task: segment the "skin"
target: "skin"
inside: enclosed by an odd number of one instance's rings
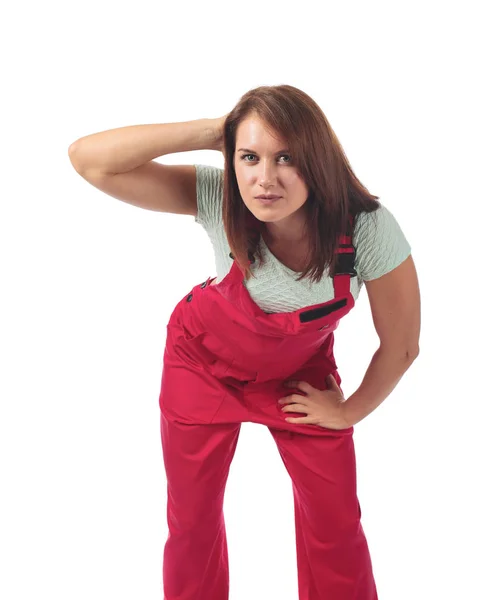
[[[240,123],[236,133],[236,143],[234,165],[239,190],[244,203],[257,219],[265,223],[267,241],[276,245],[297,244],[302,243],[305,238],[305,223],[304,206],[309,194],[308,187],[293,164],[290,154],[279,152],[287,147],[286,141],[270,130],[263,121],[253,114]],[[255,197],[261,194],[275,194],[283,197],[273,203],[265,206]],[[240,147],[252,150],[252,152],[240,151]]]

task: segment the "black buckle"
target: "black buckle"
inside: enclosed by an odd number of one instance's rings
[[[355,262],[355,258],[356,252],[354,246],[350,245],[340,245],[340,248],[351,248],[354,250],[351,252],[345,252],[339,253],[337,258],[336,265],[333,277],[337,275],[349,275],[352,277],[357,276],[357,272],[354,267]]]

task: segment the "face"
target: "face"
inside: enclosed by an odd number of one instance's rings
[[[305,218],[304,205],[308,196],[308,187],[301,177],[292,161],[292,157],[286,151],[286,142],[267,128],[266,124],[253,114],[241,122],[237,130],[234,163],[235,171],[240,193],[244,203],[257,219],[265,223],[270,239],[277,241],[296,241],[302,238]],[[280,197],[268,203],[263,202],[256,197],[263,194],[273,194]]]

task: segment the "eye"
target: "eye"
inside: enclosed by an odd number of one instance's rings
[[[245,154],[241,156],[241,160],[242,160],[245,162],[255,162],[253,161],[245,161],[245,158],[249,156],[257,156],[254,154]],[[283,157],[287,157],[289,159],[288,161],[284,161],[287,165],[292,160],[290,155],[286,154],[283,154],[279,156],[279,158]]]

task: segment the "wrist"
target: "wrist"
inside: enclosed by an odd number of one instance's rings
[[[344,401],[341,408],[341,416],[346,429],[354,426],[355,424],[353,421],[351,416],[350,416],[346,406],[347,401]]]
[[[218,123],[219,119],[202,119],[202,141],[204,149],[215,150],[219,150],[218,144],[220,135],[220,132],[218,128]]]

